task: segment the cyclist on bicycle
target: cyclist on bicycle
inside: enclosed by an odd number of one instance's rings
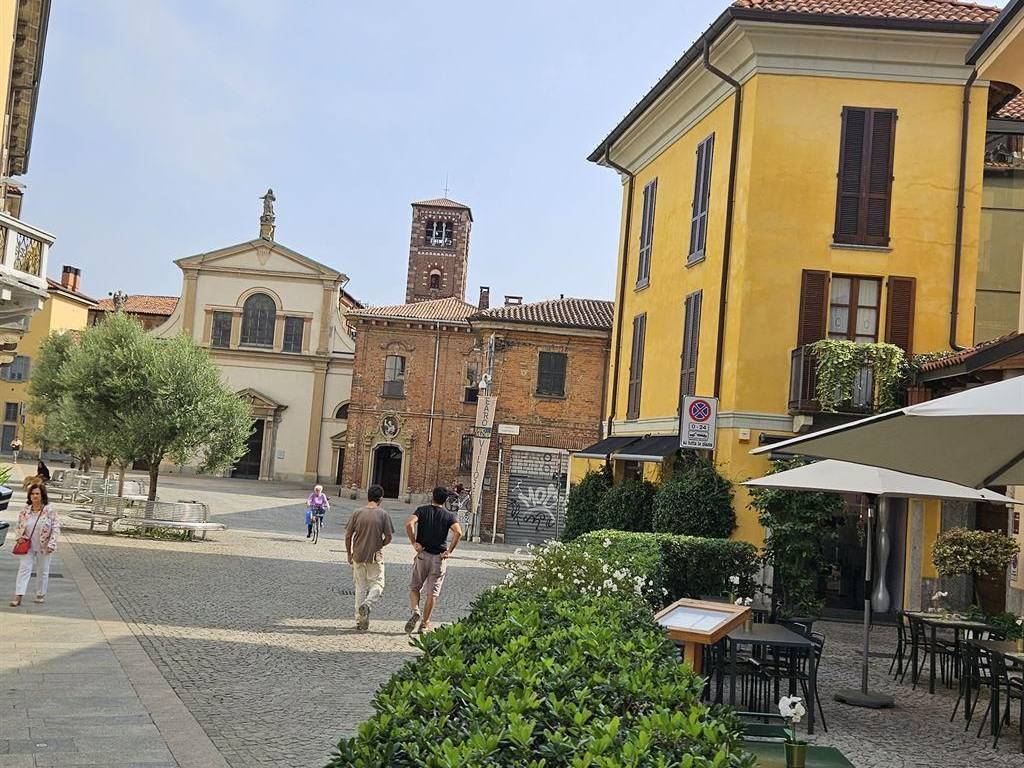
[[[307,530],[307,538],[311,538],[313,529],[313,518],[315,514],[319,522],[322,526],[324,515],[330,506],[328,497],[324,492],[323,486],[318,484],[314,488],[307,500],[306,520]]]

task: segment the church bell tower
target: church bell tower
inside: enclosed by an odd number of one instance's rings
[[[464,300],[468,268],[469,241],[473,215],[469,207],[446,197],[412,203],[412,222],[407,282],[406,303],[451,297],[456,297]]]

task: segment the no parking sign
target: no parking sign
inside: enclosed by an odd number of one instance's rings
[[[687,448],[713,450],[715,446],[715,442],[718,399],[711,397],[685,396],[683,404],[680,428],[680,448]]]

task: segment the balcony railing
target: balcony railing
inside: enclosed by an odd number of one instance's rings
[[[795,348],[791,354],[791,367],[789,401],[789,411],[796,413],[816,413],[822,411],[818,396],[817,357],[811,345]],[[868,365],[859,369],[854,380],[853,395],[849,400],[840,403],[836,409],[837,413],[860,414],[869,413],[875,410],[877,398],[873,369]]]
[[[3,271],[27,283],[45,290],[46,284],[45,280],[49,248],[55,240],[53,236],[26,223],[4,212],[0,212],[0,253],[3,257],[0,261]]]

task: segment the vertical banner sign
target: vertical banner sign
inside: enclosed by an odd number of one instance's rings
[[[685,396],[680,416],[680,448],[686,448],[713,450],[715,446],[718,399],[711,397]]]
[[[468,539],[476,527],[482,508],[482,492],[488,457],[494,420],[496,397],[481,394],[478,398],[473,444],[471,486],[471,507],[473,511],[473,517],[471,523],[471,531],[464,532]]]

